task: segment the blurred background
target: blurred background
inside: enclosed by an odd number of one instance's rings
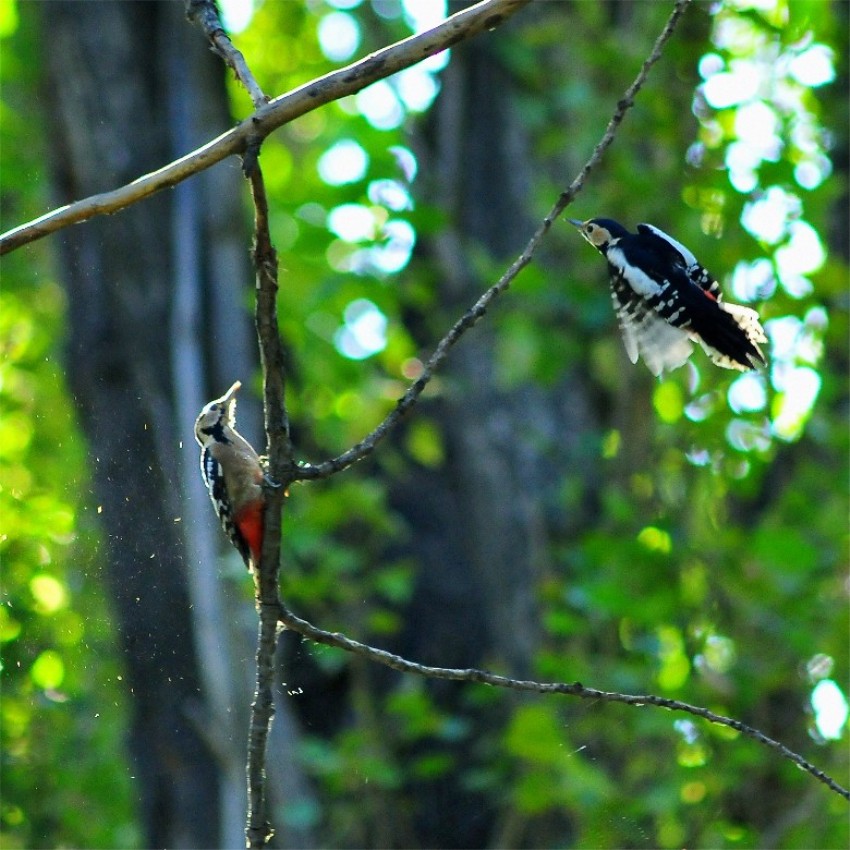
[[[715,368],[703,353],[661,381],[628,362],[613,318],[604,263],[570,226],[557,222],[534,262],[458,346],[414,413],[369,460],[330,480],[293,488],[284,522],[282,597],[299,615],[422,662],[664,696],[699,704],[762,729],[847,785],[848,251],[847,3],[729,0],[690,7],[610,149],[568,215],[654,223],[684,243],[719,277],[729,300],[758,308],[770,338],[769,369],[744,375]],[[4,847],[244,847],[244,756],[256,626],[250,578],[217,526],[199,475],[191,425],[202,404],[242,378],[239,428],[260,447],[259,367],[252,327],[251,212],[236,158],[127,210],[72,227],[3,258],[0,300],[0,516],[2,520],[2,842]],[[280,323],[289,359],[289,401],[297,458],[317,462],[354,444],[386,415],[451,323],[500,275],[589,155],[669,15],[671,2],[533,3],[505,26],[295,121],[268,138],[261,152],[281,266]],[[682,715],[417,679],[285,634],[269,768],[276,847],[847,847],[846,801],[751,739]],[[62,204],[122,185],[190,151],[251,113],[250,103],[176,3],[5,2],[0,3],[3,231]],[[231,1],[222,5],[226,23],[264,90],[273,97],[437,22],[461,6],[433,0]]]

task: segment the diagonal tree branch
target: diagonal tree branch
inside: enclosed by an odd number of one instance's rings
[[[772,749],[810,774],[837,794],[850,800],[850,792],[825,773],[797,753],[753,727],[732,718],[717,714],[703,707],[651,694],[638,695],[605,691],[586,687],[579,683],[552,683],[514,679],[474,668],[463,669],[434,667],[414,662],[384,650],[354,640],[339,632],[327,632],[300,618],[281,605],[278,614],[281,625],[313,641],[338,648],[401,672],[438,679],[478,683],[511,690],[544,694],[555,693],[595,701],[622,703],[636,707],[649,705],[690,714],[732,729]]]
[[[433,28],[380,50],[353,64],[312,81],[267,103],[231,130],[183,157],[122,187],[84,199],[49,212],[0,236],[0,256],[73,224],[85,221],[97,215],[112,214],[161,190],[170,187],[234,154],[241,154],[283,125],[321,106],[361,90],[367,86],[466,40],[481,32],[496,29],[531,0],[484,0],[453,15]]]
[[[319,464],[300,464],[295,471],[295,478],[301,480],[326,478],[345,469],[368,456],[418,401],[423,391],[447,357],[450,350],[463,334],[483,317],[491,303],[508,289],[519,273],[531,262],[536,251],[556,219],[581,190],[588,175],[598,164],[605,152],[612,143],[627,112],[634,104],[634,98],[643,86],[653,65],[658,61],[681,16],[691,0],[677,0],[673,11],[636,77],[619,101],[602,137],[585,164],[567,188],[562,192],[521,253],[496,283],[487,290],[457,321],[440,341],[425,365],[421,374],[408,388],[395,407],[380,424],[357,444],[340,455]]]

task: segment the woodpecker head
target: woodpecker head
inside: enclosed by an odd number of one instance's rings
[[[223,435],[223,427],[234,428],[236,403],[235,395],[241,386],[241,382],[237,380],[223,396],[208,403],[203,409],[196,420],[195,427],[195,437],[200,446],[204,446],[214,439],[221,439]]]
[[[614,241],[629,234],[626,228],[614,220],[601,218],[595,218],[583,222],[576,219],[567,219],[568,222],[575,226],[586,240],[604,254]]]

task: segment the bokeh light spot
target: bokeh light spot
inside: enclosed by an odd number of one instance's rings
[[[336,143],[321,156],[318,163],[319,175],[324,182],[330,185],[341,185],[356,182],[364,177],[369,164],[369,159],[365,150],[355,141],[348,139],[343,139]]]
[[[330,61],[341,62],[348,60],[354,53],[360,45],[361,37],[360,27],[355,18],[343,11],[337,11],[324,16],[320,21],[318,27],[318,37],[321,50]]]

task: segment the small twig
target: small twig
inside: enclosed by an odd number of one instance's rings
[[[264,397],[266,438],[269,449],[269,472],[274,481],[288,486],[293,462],[293,449],[290,436],[290,428],[285,406],[285,364],[277,317],[278,265],[276,252],[272,244],[269,230],[268,207],[262,170],[257,162],[249,177],[255,212],[255,231],[254,260],[257,273],[257,297],[255,319],[260,347],[261,364],[265,378]]]
[[[429,678],[479,683],[511,690],[544,694],[556,693],[588,700],[621,703],[637,707],[650,705],[690,714],[732,729],[774,750],[813,776],[842,797],[850,800],[850,792],[825,773],[797,753],[753,727],[732,718],[717,714],[703,707],[651,694],[637,695],[588,688],[579,683],[552,683],[514,679],[475,668],[462,669],[434,667],[415,662],[381,649],[354,640],[339,632],[327,632],[300,618],[281,605],[278,615],[281,625],[313,641],[338,648],[399,671]]]
[[[635,97],[645,83],[651,68],[659,59],[683,12],[691,0],[677,0],[673,11],[635,79],[619,101],[602,137],[589,158],[565,191],[561,193],[550,211],[533,234],[521,254],[502,275],[451,328],[438,344],[419,377],[410,385],[395,407],[377,427],[353,447],[338,456],[318,464],[300,464],[294,474],[296,479],[305,480],[325,478],[345,469],[369,455],[414,405],[459,338],[483,316],[492,302],[508,289],[521,270],[530,263],[537,249],[556,219],[581,190],[588,175],[595,168],[614,139],[627,111],[633,106]]]
[[[248,801],[248,820],[246,828],[246,843],[249,848],[263,848],[274,832],[268,819],[265,764],[267,743],[273,717],[275,712],[272,687],[274,679],[274,650],[277,642],[278,628],[273,616],[269,616],[269,606],[259,605],[260,616],[256,657],[257,676],[255,698],[251,705],[247,765]]]
[[[120,188],[89,197],[57,209],[0,235],[0,256],[72,224],[85,221],[97,215],[114,213],[159,191],[172,186],[234,154],[241,154],[251,139],[264,138],[278,128],[323,105],[358,92],[375,81],[385,78],[482,32],[497,28],[531,0],[485,0],[459,12],[432,28],[380,50],[353,64],[310,82],[269,102],[232,129],[185,156]]]
[[[233,44],[222,24],[215,0],[186,0],[186,14],[188,19],[201,27],[210,42],[213,50],[232,70],[236,78],[243,86],[250,96],[255,110],[268,103],[269,97],[264,94],[247,65],[243,55]]]
[[[253,255],[256,270],[257,296],[255,317],[264,377],[264,405],[266,438],[269,449],[268,474],[270,479],[264,487],[265,498],[263,547],[255,578],[256,602],[259,615],[259,626],[256,659],[257,677],[255,698],[251,707],[247,771],[249,808],[246,831],[247,845],[252,848],[263,848],[274,833],[268,820],[265,766],[268,737],[274,713],[274,661],[279,630],[277,616],[279,601],[278,579],[279,571],[282,509],[287,487],[291,481],[292,449],[285,403],[285,377],[277,317],[278,265],[276,252],[270,239],[267,202],[263,174],[256,162],[249,175],[255,214],[255,239]]]

